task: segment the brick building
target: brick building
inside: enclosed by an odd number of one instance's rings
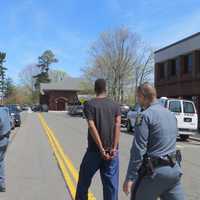
[[[157,89],[158,95],[160,97],[162,96],[179,98],[179,97],[192,100],[194,101],[198,110],[200,116],[200,33],[196,33],[196,34],[158,50],[155,53],[155,85]]]
[[[50,111],[51,110],[57,110],[61,111],[62,110],[66,110],[67,106],[67,105],[71,105],[78,101],[78,97],[77,94],[80,90],[81,92],[81,79],[77,78],[74,78],[68,77],[63,80],[58,82],[53,83],[49,83],[41,84],[40,95],[40,103],[41,105],[44,104],[48,105]]]

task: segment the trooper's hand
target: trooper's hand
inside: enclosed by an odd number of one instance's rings
[[[108,152],[107,153],[105,149],[100,149],[100,151],[101,155],[104,160],[110,160],[110,154]]]
[[[132,181],[125,181],[123,185],[123,192],[127,195],[129,195],[132,190],[134,186],[134,182]]]

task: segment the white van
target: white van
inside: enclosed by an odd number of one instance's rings
[[[164,97],[161,97],[159,100],[162,105],[166,108],[168,109],[176,115],[178,128],[179,130],[179,135],[182,140],[184,140],[188,139],[190,135],[194,135],[198,128],[198,116],[196,108],[194,103],[193,102],[193,101],[181,99],[172,99]]]

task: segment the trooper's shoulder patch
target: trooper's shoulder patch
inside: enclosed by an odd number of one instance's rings
[[[136,126],[140,126],[142,123],[143,119],[143,115],[141,114],[137,114],[135,124]]]

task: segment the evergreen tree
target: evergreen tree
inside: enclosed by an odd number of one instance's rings
[[[16,88],[14,84],[12,79],[11,78],[7,78],[5,81],[5,93],[4,94],[5,98],[10,98],[8,97],[13,96],[11,95],[15,92]]]
[[[55,56],[51,50],[47,50],[38,58],[38,62],[37,67],[39,67],[40,71],[41,72],[37,75],[33,77],[36,78],[35,87],[38,91],[40,87],[41,82],[42,83],[46,83],[50,82],[49,74],[48,71],[49,73],[49,68],[52,63],[54,63],[58,62],[58,61]]]

